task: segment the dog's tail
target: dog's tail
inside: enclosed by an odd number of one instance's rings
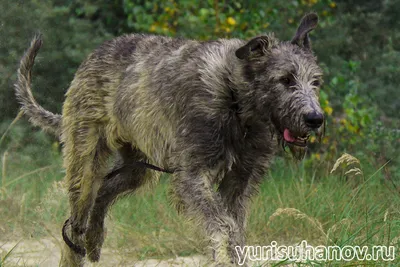
[[[54,134],[59,137],[61,133],[61,128],[62,116],[59,114],[55,114],[45,109],[37,103],[32,94],[31,87],[31,71],[33,67],[35,58],[42,44],[42,36],[38,33],[31,42],[30,46],[21,59],[18,74],[17,81],[15,84],[15,91],[17,99],[21,106],[21,110],[29,117],[32,124],[40,127],[47,132]]]

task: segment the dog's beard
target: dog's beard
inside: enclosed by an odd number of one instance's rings
[[[289,149],[293,157],[298,160],[303,160],[307,152],[307,146],[303,147],[292,145],[288,144]]]
[[[284,151],[287,152],[287,150],[286,148],[288,147],[291,154],[296,160],[303,160],[307,152],[308,147],[307,146],[303,147],[290,144],[285,141],[282,136],[278,136],[277,141],[278,139],[278,145],[281,146]]]

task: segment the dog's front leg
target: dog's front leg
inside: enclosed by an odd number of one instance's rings
[[[235,166],[232,171],[228,172],[223,179],[218,187],[218,191],[221,195],[222,201],[230,216],[234,219],[239,231],[234,233],[229,241],[231,245],[229,249],[235,255],[237,265],[239,261],[243,263],[239,256],[235,246],[240,246],[243,250],[246,240],[246,223],[249,210],[250,202],[251,197],[257,192],[262,178],[266,168],[261,164],[260,166],[246,166],[246,168]]]
[[[190,171],[180,171],[175,173],[173,181],[174,192],[184,206],[184,210],[191,216],[199,217],[204,224],[206,233],[210,241],[214,256],[214,259],[217,266],[232,266],[235,262],[234,256],[229,249],[231,237],[239,230],[237,225],[232,217],[228,215],[222,203],[220,195],[213,189],[211,181],[214,181],[216,171],[204,170],[192,170]]]

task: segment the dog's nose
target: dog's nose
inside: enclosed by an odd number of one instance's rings
[[[318,112],[314,111],[309,113],[304,116],[305,122],[307,126],[314,129],[319,128],[322,124],[324,120],[324,115]]]

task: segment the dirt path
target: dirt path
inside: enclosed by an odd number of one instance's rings
[[[57,267],[60,257],[59,241],[48,239],[42,239],[40,240],[32,240],[16,242],[0,242],[0,255],[3,256],[8,252],[12,250],[4,265],[5,267],[14,266],[29,266],[52,267]],[[104,249],[102,255],[100,263],[94,264],[89,264],[86,266],[102,266],[106,267],[119,266],[150,267],[167,267],[186,266],[190,267],[199,266],[209,266],[207,260],[204,256],[178,257],[173,259],[163,260],[150,259],[142,261],[129,258],[119,252]]]
[[[57,267],[60,259],[60,249],[61,241],[59,240],[48,238],[49,239],[15,241],[13,242],[4,242],[0,241],[0,261],[10,250],[11,252],[4,264],[0,266],[1,267],[26,266]],[[159,260],[161,259],[149,259],[140,261],[128,256],[130,255],[129,251],[121,250],[114,250],[103,248],[100,262],[95,264],[89,263],[85,266],[112,267],[176,267],[180,266],[185,267],[206,267],[211,266],[210,259],[200,255],[187,257],[180,257],[169,259]],[[272,265],[271,262],[264,261],[254,263],[254,266],[259,266],[267,267]],[[297,266],[293,264],[288,264],[286,265],[279,265],[282,266]]]

